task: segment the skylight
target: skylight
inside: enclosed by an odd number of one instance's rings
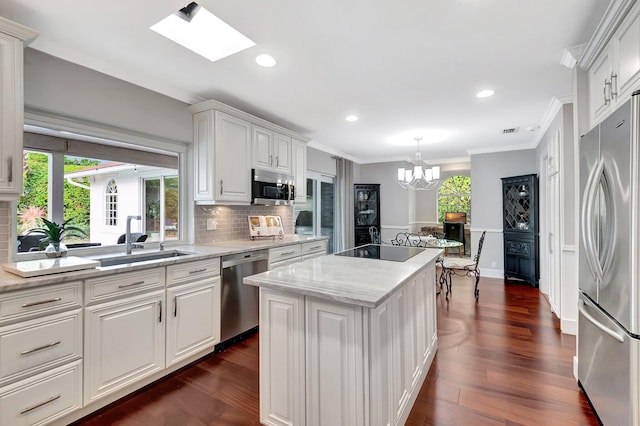
[[[255,43],[203,7],[194,2],[175,12],[149,28],[154,31],[213,62],[256,45]]]

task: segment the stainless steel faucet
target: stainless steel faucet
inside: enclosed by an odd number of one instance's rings
[[[127,255],[132,254],[132,248],[144,248],[141,244],[132,243],[131,238],[131,220],[141,220],[141,215],[135,216],[127,216],[126,223],[126,230],[125,239],[126,253]]]

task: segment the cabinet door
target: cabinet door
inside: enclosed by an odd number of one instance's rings
[[[216,189],[215,202],[227,202],[239,204],[246,204],[250,203],[251,189],[251,123],[219,111],[215,111],[215,185]]]
[[[392,320],[392,361],[393,369],[392,398],[394,414],[395,419],[399,418],[407,403],[410,393],[410,374],[406,373],[411,370],[407,363],[408,357],[406,353],[409,346],[407,342],[409,334],[407,320],[408,316],[406,312],[407,300],[407,296],[406,289],[403,287],[394,294],[391,299],[393,313]]]
[[[21,41],[11,36],[0,33],[0,200],[16,200],[22,192],[22,160],[23,138],[23,46]]]
[[[392,342],[392,320],[393,314],[392,309],[393,303],[389,300],[376,308],[370,311],[371,319],[371,400],[376,402],[371,407],[371,424],[389,426],[395,424],[395,412],[394,412],[391,392],[393,379],[395,374],[393,368],[393,345],[389,343]]]
[[[300,203],[304,204],[306,202],[307,194],[306,180],[307,160],[307,148],[306,143],[296,140],[292,140],[292,172],[294,176],[295,188],[295,203]]]
[[[305,397],[304,314],[304,297],[281,293],[260,288],[260,319],[261,329],[259,334],[260,344],[260,417],[262,423],[272,425],[305,425]]]
[[[254,125],[252,135],[252,164],[254,169],[273,170],[274,158],[273,147],[274,133],[264,128]]]
[[[85,350],[84,403],[88,404],[154,373],[164,369],[165,342],[164,337],[164,291],[158,291],[141,296],[123,299],[85,308]]]
[[[617,77],[613,79],[613,85],[612,89],[617,93],[616,99],[624,102],[634,89],[637,88],[637,83],[640,77],[640,7],[635,7],[633,11],[625,18],[625,21],[613,36],[613,43],[617,53],[617,68],[616,73]]]
[[[611,49],[605,49],[601,54],[588,72],[589,96],[589,112],[592,126],[599,121],[610,111],[611,99],[611,95],[610,86],[606,86],[605,82],[610,81],[613,69],[613,59]]]
[[[275,133],[274,136],[274,170],[286,174],[291,174],[292,172],[291,150],[292,140],[290,137]]]
[[[331,426],[336,425],[349,425],[356,426],[364,424],[364,403],[363,376],[364,362],[362,342],[362,309],[356,306],[333,303],[307,298],[306,303],[307,369],[307,425]]]
[[[214,162],[214,111],[205,111],[194,114],[194,201],[213,201],[215,198],[214,171],[212,165]]]
[[[220,334],[220,278],[210,278],[192,283],[171,288],[167,290],[167,330],[166,355],[168,367],[194,354],[213,348],[215,344],[219,342]]]

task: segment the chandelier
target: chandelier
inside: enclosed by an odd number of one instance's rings
[[[422,158],[420,150],[420,143],[421,137],[416,137],[417,149],[414,159],[411,163],[414,165],[413,169],[398,168],[398,183],[403,189],[426,190],[434,188],[438,183],[440,176],[440,166],[434,166],[429,168]]]

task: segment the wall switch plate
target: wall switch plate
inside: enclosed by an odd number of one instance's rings
[[[208,218],[206,222],[206,229],[209,230],[216,230],[217,228],[217,222],[215,219],[211,218]]]
[[[492,261],[491,264],[492,269],[496,269],[497,267],[497,263],[496,261]]]

